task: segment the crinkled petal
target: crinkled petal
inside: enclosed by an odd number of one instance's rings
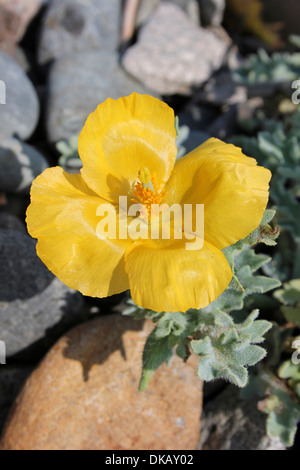
[[[180,311],[184,312],[191,308],[204,308],[217,298],[227,287],[232,277],[232,271],[223,253],[213,246],[205,242],[201,250],[186,250],[184,240],[172,241],[159,241],[137,242],[126,251],[125,260],[125,267],[128,274],[132,298],[136,304],[142,307],[156,311],[166,311],[171,312]]]
[[[270,171],[257,165],[256,160],[245,156],[240,149],[231,144],[227,144],[217,139],[212,138],[183,158],[178,160],[166,188],[168,195],[168,203],[193,204],[204,204],[204,239],[220,249],[229,246],[242,239],[252,232],[260,223],[269,198],[269,183],[271,176]]]
[[[155,174],[161,184],[165,183],[168,179],[174,166],[177,153],[175,142],[176,136],[174,112],[167,104],[151,96],[133,93],[132,95],[115,100],[109,98],[97,108],[95,112],[90,115],[79,137],[79,153],[83,163],[82,175],[87,185],[103,198],[117,202],[119,195],[127,196],[132,185],[138,177],[139,171],[146,167],[150,170],[151,174]]]
[[[99,220],[96,214],[98,206],[106,202],[88,188],[80,175],[70,174],[65,173],[60,167],[48,169],[33,182],[31,193],[31,203],[27,212],[27,222],[28,230],[31,236],[38,239],[37,250],[38,255],[51,271],[68,286],[79,291],[85,295],[96,297],[104,297],[125,291],[129,288],[128,278],[124,268],[124,252],[131,242],[126,240],[109,240],[97,238],[96,230]]]

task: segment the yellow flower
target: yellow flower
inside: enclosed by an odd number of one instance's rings
[[[37,253],[50,270],[66,284],[88,296],[105,297],[130,289],[133,300],[140,306],[157,311],[185,311],[191,308],[203,308],[216,299],[227,287],[232,277],[230,266],[221,250],[243,238],[256,228],[261,221],[268,199],[269,171],[257,165],[256,161],[243,155],[240,149],[212,138],[182,159],[176,161],[177,149],[175,143],[176,136],[174,113],[166,104],[150,96],[135,94],[116,100],[109,99],[102,104],[88,118],[79,139],[79,151],[83,164],[81,174],[67,174],[59,167],[48,169],[33,182],[31,193],[31,203],[26,214],[29,233],[38,240]],[[96,235],[98,221],[97,210],[100,204],[112,204],[117,207],[119,196],[126,197],[130,204],[142,201],[148,210],[151,203],[183,204],[204,204],[205,227],[203,248],[189,251],[183,239],[175,239],[174,233],[171,240],[104,238]]]

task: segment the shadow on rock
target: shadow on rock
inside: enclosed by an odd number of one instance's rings
[[[137,321],[130,317],[126,317],[118,315],[110,315],[86,323],[68,333],[66,337],[67,344],[63,352],[64,357],[70,359],[81,362],[83,373],[83,378],[86,383],[89,378],[89,373],[93,366],[105,363],[110,355],[119,350],[122,356],[126,361],[126,355],[122,337],[126,331],[142,331],[144,322],[142,321]]]

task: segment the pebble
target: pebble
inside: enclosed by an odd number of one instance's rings
[[[202,382],[196,378],[195,369],[175,356],[170,366],[163,365],[157,370],[145,392],[138,392],[143,345],[153,326],[152,322],[139,321],[118,315],[111,315],[88,322],[69,332],[51,349],[45,358],[26,383],[14,406],[5,428],[0,445],[2,450],[159,450],[192,450],[196,448],[199,436],[201,407]]]
[[[206,130],[211,136],[225,141],[235,135],[238,129],[237,128],[236,120],[237,118],[237,105],[232,105],[228,109],[224,109],[222,114],[214,121],[208,126]]]
[[[158,93],[164,95],[180,94],[187,95],[191,94],[192,87],[201,85],[209,79],[212,74],[222,66],[227,48],[226,42],[219,38],[211,31],[195,26],[185,13],[176,5],[164,2],[159,5],[149,22],[142,27],[137,43],[128,49],[123,58],[123,64],[126,70],[146,86]]]
[[[27,233],[27,231],[24,224],[19,218],[8,212],[4,212],[0,211],[0,230],[15,230],[23,233]]]
[[[178,149],[178,153],[177,157],[179,158],[186,155],[201,145],[210,138],[210,135],[204,132],[195,130],[190,130],[187,126],[183,126],[179,131],[179,133],[177,145]],[[182,133],[182,137],[180,140],[180,133]]]
[[[21,361],[38,360],[61,335],[76,323],[83,320],[83,302],[81,294],[67,287],[50,272],[38,257],[35,250],[36,242],[28,236],[18,231],[5,229],[0,231],[0,311],[1,339],[6,345],[7,357],[18,355]]]
[[[0,140],[17,136],[23,140],[28,139],[33,133],[38,123],[40,108],[37,94],[32,84],[21,68],[17,65],[15,61],[5,53],[0,51],[0,117]]]
[[[74,135],[79,135],[89,114],[95,110],[99,104],[109,97],[115,99],[129,95],[133,92],[142,93],[151,93],[126,73],[119,65],[117,54],[98,51],[70,55],[57,61],[53,66],[49,81],[49,97],[48,101],[47,126],[48,137],[51,142],[69,138]]]
[[[148,21],[151,17],[155,10],[161,2],[165,2],[167,1],[176,5],[183,9],[187,14],[193,23],[199,25],[200,21],[200,13],[199,4],[198,0],[141,0],[139,6],[137,16],[137,26],[140,26]]]
[[[231,71],[220,72],[216,77],[211,78],[197,94],[197,98],[201,103],[215,105],[213,106],[233,105],[239,103],[243,103],[247,101],[247,92],[246,87],[238,84],[234,80]]]
[[[120,37],[120,12],[121,4],[120,0],[52,0],[48,7],[42,27],[38,53],[38,59],[40,64],[44,64],[72,53],[89,52],[95,50],[105,50],[113,52],[118,48]]]
[[[7,192],[18,194],[29,194],[31,185],[34,179],[45,170],[49,166],[46,160],[39,152],[29,145],[15,139],[8,139],[0,143],[0,190]]]
[[[253,400],[243,400],[239,398],[240,391],[238,388],[230,385],[221,393],[211,400],[204,408],[201,429],[201,435],[198,448],[200,450],[286,450],[278,438],[271,438],[266,435],[266,415],[257,410],[257,401]]]

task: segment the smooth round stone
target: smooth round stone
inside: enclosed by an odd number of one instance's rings
[[[0,143],[0,190],[17,194],[29,194],[31,185],[34,179],[45,170],[49,166],[45,158],[37,151],[32,147],[16,139],[10,139]]]
[[[199,438],[202,382],[196,377],[194,368],[175,357],[168,368],[165,364],[159,368],[151,379],[148,389],[144,392],[137,392],[141,370],[141,360],[144,343],[153,326],[151,322],[136,321],[129,317],[113,315],[96,319],[77,327],[61,338],[48,354],[26,383],[15,404],[3,434],[0,449],[5,450],[185,450],[195,449]]]
[[[39,117],[39,101],[35,90],[31,82],[18,65],[6,54],[0,50],[0,68],[1,72],[0,95],[0,105],[1,109],[0,118],[0,139],[10,138],[16,136],[24,140],[28,139],[35,130]]]
[[[39,360],[48,349],[62,334],[77,323],[84,320],[83,311],[83,300],[81,294],[67,287],[51,273],[38,257],[36,253],[36,242],[26,234],[13,230],[0,230],[0,326],[0,339],[5,342],[7,357],[18,355],[22,361],[31,361]]]
[[[140,93],[149,93],[146,88],[131,77],[119,66],[117,53],[99,52],[90,52],[74,54],[61,59],[54,64],[50,75],[47,123],[48,136],[50,141],[57,141],[61,139],[67,139],[74,135],[79,135],[89,114],[95,110],[99,104],[109,98],[117,99],[135,92]]]
[[[71,53],[96,50],[104,50],[113,51],[117,50],[120,38],[121,8],[121,0],[52,0],[49,6],[42,27],[38,55],[39,62],[43,64],[60,58]]]

